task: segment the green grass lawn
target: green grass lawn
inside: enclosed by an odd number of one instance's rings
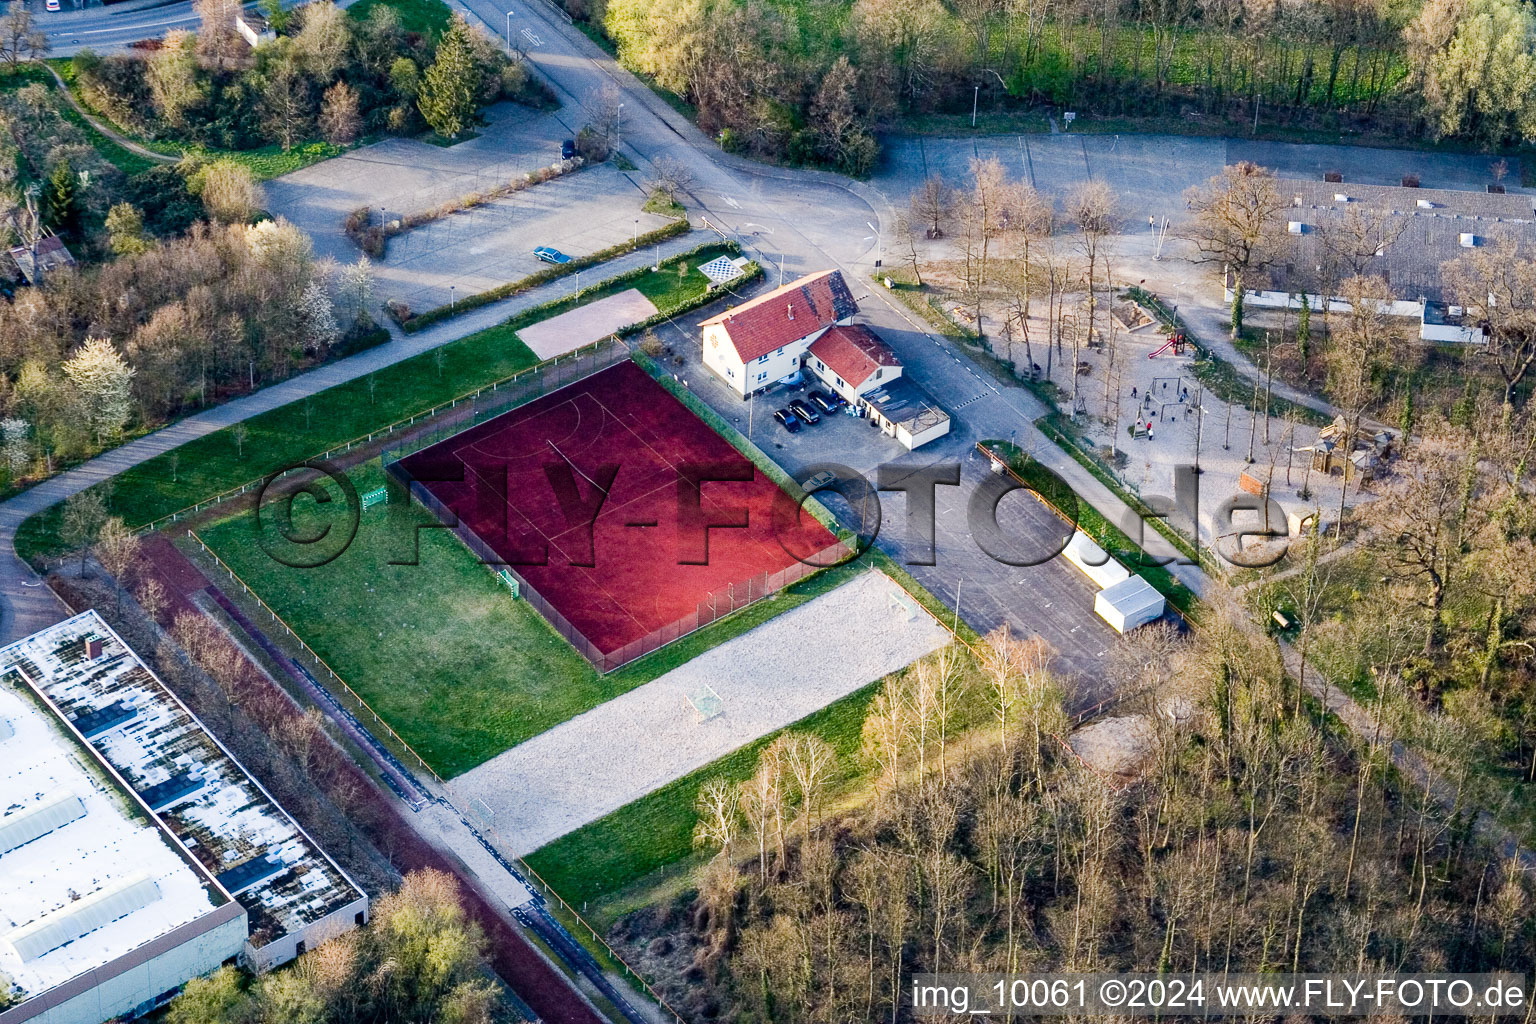
[[[661,272],[633,281],[588,289],[580,294],[528,312],[440,347],[245,421],[248,434],[242,445],[229,427],[189,442],[112,478],[109,500],[111,512],[136,527],[348,442],[535,365],[537,358],[517,337],[518,329],[629,287],[641,287],[661,307],[669,294],[704,295],[706,279],[694,270],[681,282],[665,262]],[[21,524],[16,547],[25,559],[59,554],[65,549],[57,535],[62,506],[55,506]],[[690,266],[718,255],[712,249],[687,259]]]
[[[82,131],[91,145],[101,157],[127,175],[136,174],[155,165],[155,161],[127,149],[104,135],[94,127],[76,110],[54,92],[54,102],[59,114]],[[57,84],[44,68],[33,64],[18,64],[0,67],[0,91],[18,89],[29,84],[42,84],[52,92],[57,89]]]
[[[606,897],[662,868],[688,857],[692,850],[692,832],[697,819],[694,803],[702,783],[717,776],[738,782],[752,775],[760,752],[780,733],[775,731],[547,845],[526,858],[527,863],[570,904],[577,906]],[[789,730],[812,733],[830,742],[838,753],[838,772],[831,782],[833,789],[857,774],[856,759],[867,709],[881,685],[874,683],[789,726]]]
[[[371,509],[364,514],[355,539],[338,558],[318,568],[294,568],[273,557],[258,535],[254,514],[245,511],[199,531],[199,536],[444,778],[462,773],[506,749],[675,668],[707,650],[848,581],[864,567],[859,563],[819,573],[603,677],[526,602],[514,601],[486,567],[447,530],[414,528],[434,520],[415,504]],[[323,506],[306,497],[294,502],[294,533],[307,533],[335,524],[322,513],[345,507],[337,488],[325,483],[334,501]],[[376,460],[350,474],[360,493],[380,485],[384,478]],[[391,565],[416,558],[412,538],[419,536],[419,565]]]
[[[661,270],[647,274],[628,284],[649,298],[659,310],[666,310],[697,299],[708,291],[711,281],[696,268],[722,256],[735,257],[739,253],[723,245],[703,249],[689,258],[684,265],[686,273],[680,276],[676,266],[663,265]],[[613,288],[610,294],[626,290],[625,286],[620,285]]]
[[[405,32],[416,33],[433,38],[440,36],[446,30],[452,15],[451,9],[440,0],[359,0],[347,9],[350,16],[360,21],[365,21],[374,9],[380,7],[391,7],[398,15],[401,27]]]
[[[177,147],[180,151],[199,156],[210,161],[228,159],[244,165],[259,181],[275,178],[342,154],[348,148],[321,141],[308,141],[295,146],[286,152],[277,144],[243,150],[213,150],[189,146]]]
[[[618,694],[619,688],[607,682],[525,602],[513,600],[504,586],[447,530],[420,530],[419,565],[390,565],[410,558],[415,525],[433,522],[419,505],[392,507],[376,506],[364,514],[354,541],[337,559],[317,568],[290,568],[271,557],[258,541],[254,517],[249,513],[226,519],[200,532],[203,539],[443,777],[464,772],[495,754]],[[314,502],[303,498],[295,504],[295,528],[308,530],[326,522]],[[376,462],[353,476],[360,490],[380,485],[383,475]]]
[[[420,412],[449,399],[535,365],[537,358],[517,339],[511,326],[499,325],[412,358],[245,421],[249,436],[239,445],[234,430],[225,427],[113,477],[110,500],[111,511],[133,525],[141,525]],[[24,556],[61,551],[55,534],[61,505],[23,523],[17,545]]]

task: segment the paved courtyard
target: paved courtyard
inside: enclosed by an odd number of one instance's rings
[[[950,635],[887,577],[870,572],[714,648],[671,672],[543,733],[455,779],[451,786],[460,800],[490,810],[492,825],[517,855],[525,855],[777,729],[782,728],[945,645]],[[722,698],[723,714],[700,723],[688,705],[688,696],[707,684]],[[835,648],[835,667],[826,657]]]

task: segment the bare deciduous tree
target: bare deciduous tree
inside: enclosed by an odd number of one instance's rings
[[[1233,295],[1231,317],[1233,337],[1241,330],[1243,315],[1242,294],[1251,274],[1268,266],[1281,255],[1285,236],[1280,215],[1286,204],[1279,192],[1273,173],[1249,161],[1228,166],[1202,186],[1188,189],[1186,198],[1193,217],[1192,236],[1202,260],[1221,263],[1231,274]]]
[[[114,581],[117,613],[121,614],[121,599],[124,588],[130,585],[141,554],[141,540],[137,533],[128,528],[120,517],[111,517],[103,524],[98,532],[94,549],[98,561]]]
[[[1100,264],[1107,264],[1107,255],[1104,250],[1107,239],[1117,231],[1119,226],[1118,198],[1106,183],[1095,181],[1076,185],[1065,199],[1066,219],[1076,230],[1079,250],[1086,261],[1085,274],[1088,340],[1092,339],[1097,328],[1097,310],[1096,293]],[[1078,390],[1077,357],[1080,351],[1081,331],[1074,334],[1074,359],[1071,394],[1074,416],[1077,408]]]
[[[938,174],[929,174],[910,198],[909,203],[913,221],[922,226],[929,240],[941,239],[953,213],[955,200],[953,191]]]

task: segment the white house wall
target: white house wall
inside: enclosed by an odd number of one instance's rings
[[[1427,341],[1460,344],[1481,344],[1484,339],[1483,331],[1477,327],[1470,327],[1448,324],[1433,324],[1423,323],[1420,330],[1420,338]]]
[[[949,433],[951,422],[951,418],[946,418],[941,422],[936,424],[919,433],[914,436],[904,425],[897,425],[897,440],[910,450],[917,448]]]
[[[860,387],[855,387],[844,380],[813,355],[807,358],[806,365],[824,384],[851,404],[857,404],[857,400],[866,394],[888,384],[902,375],[904,370],[902,366],[884,366],[880,368],[883,372],[877,380],[873,374]]]
[[[710,325],[704,329],[702,351],[703,364],[740,394],[746,395],[744,370],[734,348],[729,342],[725,330],[719,325]]]

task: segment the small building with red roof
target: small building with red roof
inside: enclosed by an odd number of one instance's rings
[[[808,347],[806,366],[830,388],[851,404],[857,405],[860,397],[902,375],[903,367],[898,357],[870,328],[862,324],[834,325]]]
[[[859,308],[839,270],[828,270],[806,275],[702,322],[702,362],[744,398],[799,370],[809,346],[832,328],[849,324]]]

